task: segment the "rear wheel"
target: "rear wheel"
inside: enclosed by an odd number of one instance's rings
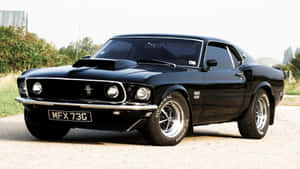
[[[178,92],[172,92],[161,102],[156,112],[152,116],[149,120],[147,127],[150,139],[156,144],[161,145],[175,145],[179,143],[187,133],[189,125],[189,112],[188,105],[184,97]]]
[[[39,125],[33,123],[33,119],[34,113],[26,110],[24,112],[25,123],[27,128],[31,134],[32,135],[37,138],[43,140],[54,140],[63,138],[68,132],[70,129],[71,128],[63,127],[52,127],[41,124],[37,124]]]
[[[266,133],[268,129],[270,118],[270,105],[268,97],[266,91],[263,89],[259,89],[255,95],[252,102],[250,107],[246,113],[238,122],[238,124],[239,130],[242,136],[248,138],[254,138],[259,139],[265,136]]]

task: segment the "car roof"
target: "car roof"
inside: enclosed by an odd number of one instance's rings
[[[157,37],[172,38],[192,39],[208,41],[215,41],[227,44],[232,44],[229,42],[221,39],[209,37],[203,36],[188,35],[176,34],[125,34],[123,35],[119,35],[112,37],[115,38],[125,38],[142,37],[149,37],[149,38],[153,37]]]

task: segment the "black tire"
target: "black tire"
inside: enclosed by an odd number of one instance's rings
[[[24,115],[25,123],[27,128],[31,134],[33,136],[39,139],[44,140],[56,140],[61,139],[69,132],[70,128],[64,127],[52,127],[40,124],[34,124],[32,118],[33,120],[34,113],[26,110],[24,111]]]
[[[249,108],[242,118],[238,120],[238,126],[240,133],[243,137],[248,138],[260,139],[264,137],[268,129],[270,118],[270,104],[267,93],[264,89],[259,89],[255,95]],[[265,105],[261,109],[259,108],[263,105]],[[263,116],[265,118],[257,118]],[[263,120],[257,120],[259,119],[265,119]],[[266,117],[263,115],[265,113]],[[261,121],[257,123],[257,121]]]
[[[164,146],[175,145],[179,143],[184,137],[187,133],[189,126],[190,116],[188,104],[185,98],[178,92],[172,92],[162,100],[156,112],[152,115],[147,124],[146,129],[148,136],[155,145],[160,145]],[[168,112],[170,118],[162,120],[162,119],[166,113],[162,113],[162,108],[167,109],[168,107],[171,111]],[[179,117],[178,123],[169,119],[174,119]],[[165,125],[165,130],[162,129],[163,125]],[[163,122],[166,120],[171,122]],[[170,127],[168,131],[168,126]],[[178,116],[175,115],[178,114]]]

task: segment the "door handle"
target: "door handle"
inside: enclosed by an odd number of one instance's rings
[[[244,73],[242,72],[237,72],[236,71],[235,76],[242,77],[240,78],[244,77]]]

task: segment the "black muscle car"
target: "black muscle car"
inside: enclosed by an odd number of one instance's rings
[[[155,34],[134,34],[132,35],[120,35],[112,38],[97,52],[92,56],[86,56],[79,60],[71,66],[34,69],[26,71],[17,79],[20,96],[16,100],[24,105],[25,109],[24,114],[27,127],[31,134],[40,139],[58,139],[64,137],[71,128],[88,128],[95,129],[129,131],[137,129],[143,133],[155,144],[162,145],[174,145],[180,142],[185,135],[193,133],[193,126],[206,124],[237,121],[239,130],[243,137],[258,139],[264,137],[270,125],[274,124],[275,107],[283,97],[284,76],[281,70],[256,64],[254,60],[239,48],[228,42],[219,39],[195,36]]]

